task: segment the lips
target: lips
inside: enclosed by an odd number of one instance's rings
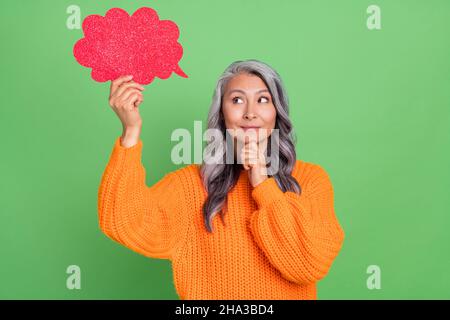
[[[255,129],[256,130],[260,128],[260,127],[253,126],[250,126],[246,127],[241,127],[241,130],[242,128],[245,132],[246,131],[250,129]]]

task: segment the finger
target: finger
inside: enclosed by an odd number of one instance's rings
[[[256,136],[250,133],[251,134],[246,134],[244,138],[244,142],[245,144],[249,144],[251,142],[256,140]]]
[[[139,99],[139,95],[137,94],[132,94],[125,102],[125,107],[126,105],[129,111],[134,110],[135,104]]]
[[[242,158],[246,160],[244,162],[250,166],[252,168],[263,160],[260,158],[260,154],[257,151],[251,150],[243,154]]]
[[[252,150],[257,151],[258,149],[258,143],[255,141],[250,141],[248,145],[249,150]]]
[[[253,141],[257,141],[258,139],[258,131],[256,131],[256,132],[251,130],[246,132],[246,136],[245,136],[247,139],[248,143],[252,142]]]
[[[256,154],[257,153],[251,152],[246,152],[248,153],[244,153],[241,158],[243,159],[242,162],[245,167],[250,168],[257,164],[258,162],[258,158]]]
[[[111,82],[111,95],[113,95],[119,86],[126,82],[131,80],[133,76],[131,75],[124,75],[126,76],[122,76],[112,81]]]
[[[242,151],[246,153],[251,152],[256,154],[258,150],[258,146],[255,144],[251,142],[250,143],[244,146]]]
[[[252,168],[253,166],[254,165],[258,163],[258,159],[256,155],[257,154],[251,153],[247,155],[247,162]]]
[[[242,148],[245,148],[247,146],[248,142],[248,137],[244,136],[242,146]]]
[[[140,95],[138,95],[138,99],[135,101],[133,105],[137,108],[142,103],[143,99],[142,94]]]
[[[246,157],[254,157],[252,156],[256,157],[258,154],[257,150],[250,149],[248,150],[243,151],[243,156]]]
[[[120,97],[125,91],[126,89],[130,88],[134,88],[138,89],[142,91],[145,89],[143,86],[133,81],[129,81],[129,82],[122,84],[116,91],[115,95],[116,97]]]
[[[139,105],[143,102],[143,98],[141,97],[135,102],[134,106],[135,104],[135,107],[139,107]]]
[[[142,94],[140,90],[133,88],[129,88],[119,97],[121,101],[125,101],[133,94],[139,94],[141,98],[142,96]]]
[[[132,88],[137,89],[141,91],[143,91],[145,88],[141,85],[140,84],[133,81],[130,81],[123,84],[116,90],[115,97],[121,97],[127,89]]]
[[[266,138],[262,140],[258,143],[258,148],[262,151],[260,152],[264,152],[266,150],[268,143],[268,139]]]
[[[253,151],[257,154],[264,154],[267,147],[267,140],[266,140],[258,142],[254,141],[253,141],[248,144],[248,149]]]
[[[248,167],[246,163],[247,162],[246,159],[246,154],[244,150],[241,150],[240,154],[239,155],[239,163],[242,164],[245,170],[248,170]]]
[[[245,163],[243,163],[243,166],[245,170],[249,170],[250,169],[248,165]]]
[[[256,145],[256,148],[258,144],[256,140],[249,140],[245,141],[245,142],[243,146],[243,148],[254,148]]]

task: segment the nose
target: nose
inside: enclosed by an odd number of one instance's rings
[[[247,113],[244,115],[244,119],[249,120],[253,120],[251,119],[257,118],[255,117],[257,116],[252,113]]]
[[[250,101],[247,105],[247,107],[246,111],[244,115],[244,119],[248,120],[252,120],[252,119],[256,118],[256,114],[254,112],[253,107],[251,102]]]

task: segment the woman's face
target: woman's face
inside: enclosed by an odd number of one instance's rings
[[[229,132],[235,139],[242,141],[242,132],[253,128],[258,141],[270,135],[272,129],[274,129],[276,120],[276,110],[269,90],[262,79],[257,76],[246,73],[240,73],[228,81],[222,100],[222,110],[224,117],[226,129],[231,129]],[[245,133],[250,135],[250,132]],[[237,131],[239,129],[244,131]]]

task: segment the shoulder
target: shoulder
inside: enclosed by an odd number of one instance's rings
[[[189,178],[198,177],[200,173],[200,165],[198,164],[190,164],[182,167],[180,167],[170,172],[169,174],[180,177],[187,177]]]
[[[319,164],[302,160],[297,159],[295,165],[293,169],[292,176],[297,179],[302,188],[304,187],[312,191],[317,191],[323,189],[330,189],[331,185],[330,177],[325,167]]]
[[[192,192],[203,188],[203,184],[201,179],[200,168],[201,164],[189,164],[174,170],[168,173],[181,184],[186,191]]]
[[[327,174],[327,172],[325,168],[321,165],[316,163],[304,161],[304,160],[297,159],[295,165],[293,169],[292,174],[294,177],[311,178],[316,177],[314,176],[320,175]]]

